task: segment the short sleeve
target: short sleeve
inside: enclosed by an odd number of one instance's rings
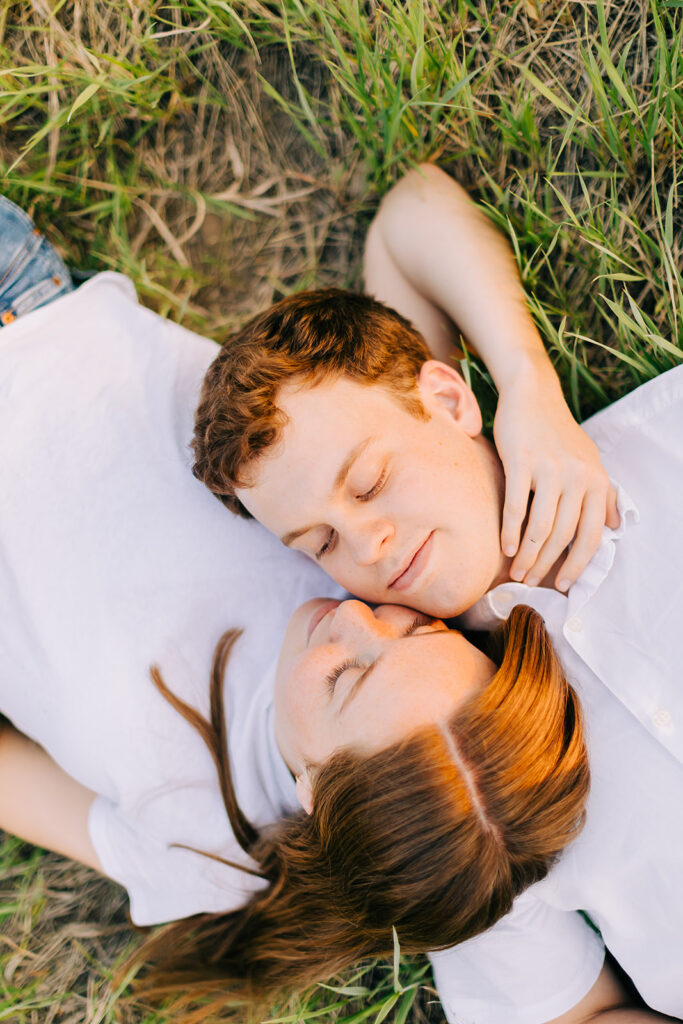
[[[200,844],[191,849],[172,845],[154,833],[140,828],[122,812],[114,802],[100,796],[92,802],[88,823],[89,832],[104,873],[126,889],[129,895],[131,920],[138,926],[152,925],[207,912],[227,912],[243,905],[251,893],[263,885],[262,880],[232,864],[223,863],[202,854]],[[221,844],[220,855],[226,859],[254,867],[233,839],[230,850]]]
[[[541,901],[529,891],[516,900],[511,912],[488,931],[455,947],[430,954],[436,983],[449,1024],[545,1024],[571,1009],[590,991],[600,972],[604,959],[604,945],[600,937],[577,912],[556,909]]]

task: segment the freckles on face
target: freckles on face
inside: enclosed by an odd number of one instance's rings
[[[403,740],[420,728],[445,722],[471,694],[488,683],[495,672],[494,664],[458,632],[443,627],[415,635],[399,642],[378,661],[376,669],[346,703],[339,716],[338,727],[346,742],[370,753],[378,751]]]
[[[329,679],[347,659],[346,653],[329,646],[304,652],[294,659],[277,682],[275,697],[275,729],[276,739],[284,758],[294,775],[298,775],[309,766],[322,764],[342,743],[333,699],[334,691]]]
[[[437,402],[426,419],[418,419],[380,386],[364,386],[344,377],[312,387],[284,387],[277,401],[288,420],[279,443],[256,462],[250,487],[238,489],[237,495],[251,513],[287,544],[313,558],[340,584],[367,601],[403,604],[444,618],[459,614],[478,600],[503,575],[504,563],[499,541],[502,494],[500,466],[481,438],[471,438]]]
[[[324,722],[329,700],[325,680],[332,668],[330,654],[320,645],[309,645],[316,626],[324,615],[330,613],[340,602],[319,598],[304,603],[291,616],[281,647],[276,672],[274,694],[276,740],[286,761],[296,775],[302,766],[293,741],[294,737],[303,736],[302,744],[308,746],[308,727],[315,722],[317,727]]]
[[[341,642],[326,642],[289,652],[289,657],[281,661],[276,688],[276,736],[281,750],[294,775],[309,766],[323,764],[338,748],[349,747],[370,753],[400,741],[420,727],[445,721],[474,688],[485,685],[496,670],[492,663],[457,632],[448,630],[443,624],[425,625],[424,617],[415,620],[413,611],[392,607],[390,620],[398,624],[393,635],[387,630],[371,643],[349,636]],[[413,635],[404,635],[406,624],[419,623]]]

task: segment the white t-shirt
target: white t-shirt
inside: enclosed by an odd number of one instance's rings
[[[461,1024],[537,1024],[563,1014],[579,1002],[594,984],[603,962],[602,942],[576,910],[586,911],[601,931],[605,942],[651,1008],[683,1018],[683,548],[683,365],[646,384],[583,425],[599,446],[607,471],[619,484],[620,528],[605,531],[600,549],[568,595],[509,582],[493,590],[469,613],[468,624],[489,628],[506,618],[515,603],[530,604],[544,616],[556,649],[585,709],[592,780],[585,828],[543,880],[523,893],[508,916],[483,935],[432,957],[438,989],[449,1020]]]
[[[341,593],[309,559],[287,550],[258,524],[232,516],[191,474],[190,441],[201,379],[217,351],[216,346],[138,305],[130,281],[106,272],[68,295],[0,331],[0,710],[41,745],[75,778],[98,793],[89,821],[93,843],[106,873],[129,890],[132,920],[141,925],[239,905],[256,883],[249,875],[170,844],[181,843],[245,863],[223,809],[212,761],[199,736],[158,693],[149,676],[149,666],[158,664],[169,687],[206,715],[208,708],[209,672],[214,646],[226,628],[244,628],[228,664],[226,696],[230,743],[238,800],[257,826],[271,822],[296,805],[293,782],[277,750],[272,731],[272,672],[289,614],[303,601],[320,594]]]

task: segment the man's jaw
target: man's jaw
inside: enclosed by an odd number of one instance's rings
[[[510,569],[513,561],[513,557],[505,556],[501,550],[498,571],[487,589],[486,593],[494,589],[501,584],[511,582]]]

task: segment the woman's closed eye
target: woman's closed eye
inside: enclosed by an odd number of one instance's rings
[[[346,659],[329,673],[326,679],[330,695],[333,694],[337,682],[343,673],[352,668],[364,668],[363,664],[355,658]]]
[[[362,669],[367,667],[356,658],[350,658],[344,660],[327,675],[326,680],[330,694],[334,693],[335,687],[339,679],[343,673],[351,669],[356,668]],[[405,631],[401,634],[401,638],[405,638],[415,633],[417,629],[430,624],[434,620],[424,615],[418,614],[411,622]]]

